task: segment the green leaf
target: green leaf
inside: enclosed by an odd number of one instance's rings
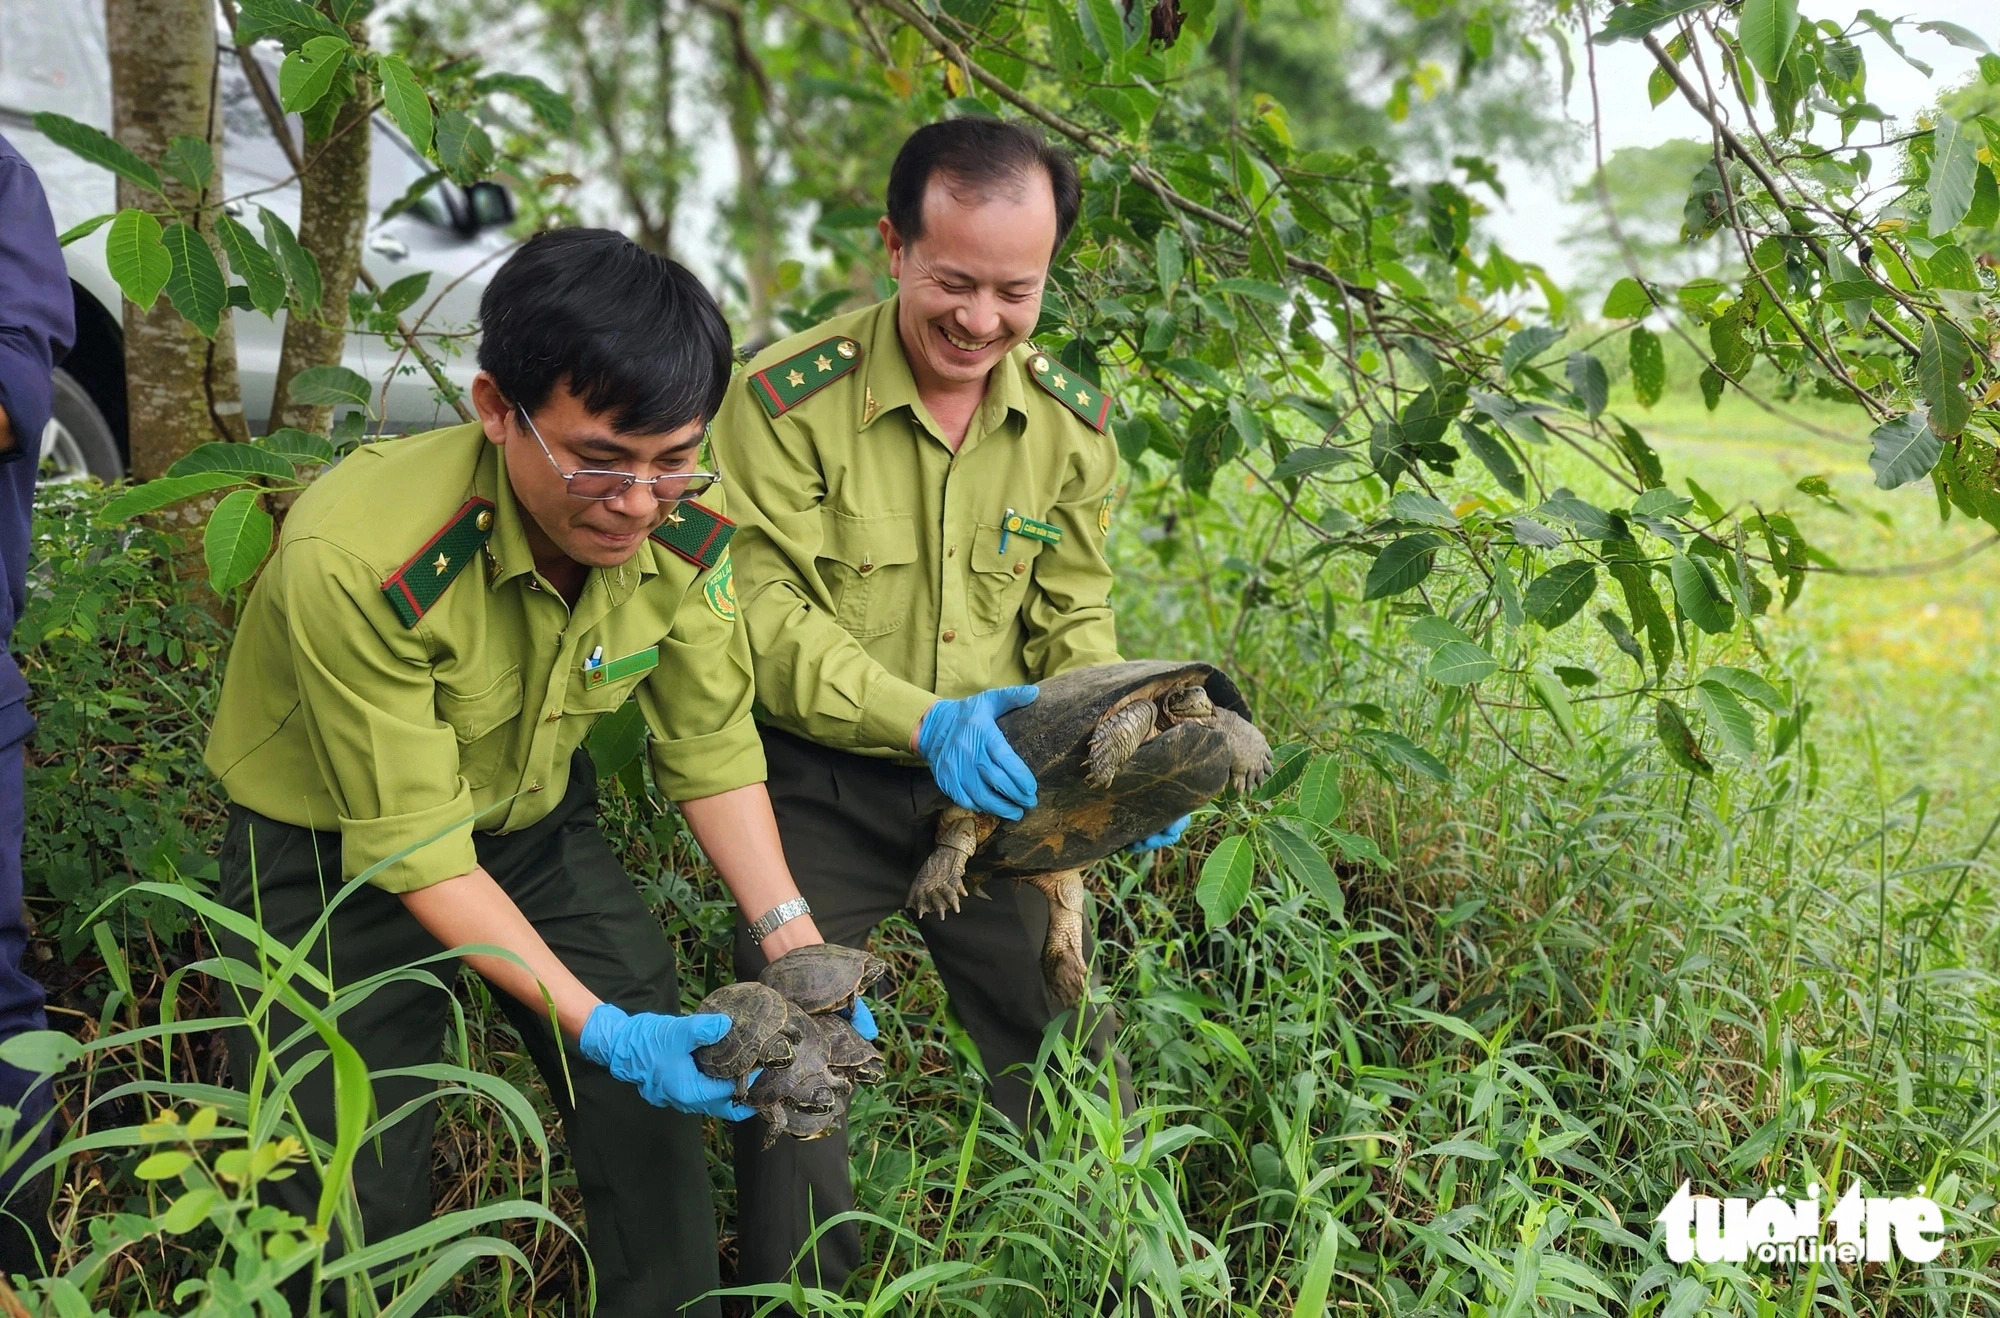
[[[1917,23],[1917,30],[1936,34],[1945,38],[1951,45],[1981,53],[1989,53],[1991,49],[1987,43],[1975,33],[1957,24],[1942,20],[1929,20]]]
[[[1978,165],[1977,154],[1978,145],[1973,136],[1950,114],[1939,110],[1933,137],[1933,159],[1929,184],[1931,203],[1929,231],[1933,237],[1942,237],[1962,222],[1971,208]]]
[[[346,36],[342,28],[303,0],[239,0],[237,25],[233,44],[248,45],[267,37],[276,38],[290,51],[317,36]]]
[[[1733,628],[1735,611],[1727,593],[1716,579],[1711,565],[1704,560],[1676,552],[1671,559],[1669,573],[1681,613],[1698,628],[1710,634],[1725,634]]]
[[[1616,281],[1607,294],[1600,315],[1606,319],[1632,319],[1647,315],[1652,309],[1654,304],[1644,285],[1636,279],[1628,276]]]
[[[141,1181],[161,1180],[178,1175],[194,1162],[193,1155],[183,1150],[171,1149],[155,1153],[142,1160],[134,1169],[134,1176]]]
[[[190,1190],[174,1201],[156,1220],[159,1229],[167,1234],[181,1234],[192,1230],[207,1220],[209,1214],[221,1201],[219,1194],[213,1188],[202,1186]]]
[[[1800,21],[1797,0],[1745,0],[1738,27],[1738,39],[1744,53],[1762,78],[1769,82],[1776,80],[1797,33]]]
[[[1320,848],[1301,835],[1290,822],[1279,816],[1267,816],[1263,831],[1284,868],[1327,907],[1336,920],[1344,915],[1344,898],[1337,878]]]
[[[1300,1315],[1320,1315],[1328,1311],[1327,1299],[1339,1256],[1342,1219],[1339,1215],[1329,1213],[1320,1228],[1290,1312]]]
[[[438,120],[435,138],[438,161],[452,180],[463,186],[477,181],[485,175],[491,165],[494,153],[491,141],[483,128],[462,110],[452,109],[446,111]]]
[[[1487,431],[1467,421],[1460,421],[1459,432],[1467,446],[1500,485],[1517,498],[1525,498],[1526,492],[1525,478],[1518,465],[1503,443]]]
[[[1607,512],[1577,497],[1566,489],[1558,489],[1555,494],[1537,508],[1535,512],[1562,519],[1570,523],[1583,538],[1601,541],[1630,540],[1630,535],[1619,521]]]
[[[1360,461],[1357,457],[1346,449],[1331,447],[1306,447],[1292,450],[1274,466],[1271,475],[1275,481],[1300,477],[1325,468]]]
[[[275,260],[256,240],[247,227],[225,213],[216,216],[218,238],[233,271],[245,281],[252,306],[269,316],[283,305],[287,288],[286,281]]]
[[[1274,800],[1298,781],[1311,758],[1308,747],[1301,743],[1286,743],[1275,750],[1273,756],[1276,767],[1273,773],[1251,793],[1252,799],[1262,801]]]
[[[1178,285],[1184,272],[1184,249],[1177,229],[1170,223],[1161,227],[1155,239],[1156,278],[1163,294],[1170,295]]]
[[[206,186],[213,173],[214,163],[212,150],[208,142],[200,138],[184,135],[175,135],[161,157],[161,167],[169,174],[186,185],[191,192],[200,193]]]
[[[150,311],[172,273],[173,262],[161,240],[162,231],[157,219],[145,212],[129,208],[118,213],[111,223],[106,242],[107,268],[127,298],[142,311]]]
[[[1406,490],[1393,495],[1387,507],[1387,514],[1397,520],[1454,529],[1460,525],[1459,520],[1442,502],[1431,496],[1418,491]]]
[[[1708,411],[1714,411],[1719,404],[1725,385],[1725,378],[1711,366],[1705,366],[1699,377],[1699,385],[1705,406]]]
[[[1679,706],[1669,699],[1661,698],[1656,701],[1656,735],[1671,761],[1679,767],[1704,778],[1712,776],[1713,767],[1702,751],[1699,740]]]
[[[1400,538],[1385,547],[1370,566],[1364,581],[1364,602],[1400,594],[1415,587],[1431,574],[1433,556],[1444,542],[1430,533],[1417,533]]]
[[[1268,281],[1243,278],[1226,278],[1216,281],[1214,287],[1222,291],[1250,298],[1273,305],[1282,306],[1289,302],[1290,296],[1282,286]]]
[[[1441,784],[1450,781],[1450,771],[1440,759],[1402,734],[1378,728],[1361,727],[1350,733],[1357,746],[1379,762],[1384,761],[1408,768]]]
[[[1979,291],[1981,286],[1974,263],[1962,248],[1954,244],[1945,244],[1934,251],[1927,263],[1931,282],[1935,287],[1963,291]]]
[[[1618,615],[1608,609],[1599,611],[1596,616],[1619,649],[1640,666],[1642,676],[1644,671],[1644,653],[1638,641],[1626,624]]]
[[[1697,698],[1711,726],[1719,732],[1726,747],[1741,759],[1750,760],[1757,756],[1755,720],[1733,691],[1720,683],[1702,682],[1697,685]]]
[[[126,521],[174,503],[219,489],[244,484],[244,479],[239,475],[226,472],[212,471],[187,476],[158,478],[134,487],[106,506],[101,515],[108,521]]]
[[[1206,917],[1208,928],[1215,929],[1224,926],[1236,915],[1246,900],[1254,870],[1254,857],[1249,839],[1241,834],[1235,834],[1223,839],[1204,861],[1196,887],[1196,898]]]
[[[1705,670],[1700,677],[1699,682],[1718,684],[1759,705],[1774,715],[1782,715],[1788,712],[1789,706],[1780,692],[1768,681],[1759,674],[1739,667],[1715,665]]]
[[[1711,0],[1634,0],[1634,2],[1616,6],[1609,13],[1603,26],[1592,39],[1594,44],[1607,45],[1620,40],[1637,40],[1658,27],[1685,13],[1708,6]]]
[[[552,132],[566,135],[573,126],[574,112],[568,98],[534,77],[516,73],[494,73],[485,75],[475,81],[474,90],[483,94],[502,93],[513,95],[527,104],[534,115]]]
[[[1634,399],[1649,409],[1659,402],[1664,392],[1666,369],[1663,347],[1657,335],[1643,325],[1637,325],[1630,332],[1628,349]]]
[[[304,113],[314,108],[327,94],[354,48],[346,36],[323,35],[312,38],[287,56],[279,69],[279,99],[289,113]]]
[[[247,583],[262,564],[272,545],[274,530],[273,518],[259,505],[260,489],[246,488],[233,491],[222,499],[210,516],[204,535],[204,552],[211,588],[226,599],[239,587]]]
[[[1339,781],[1340,773],[1337,761],[1330,755],[1314,756],[1299,781],[1298,807],[1301,817],[1323,826],[1330,825],[1339,817],[1345,806],[1345,797]]]
[[[1941,438],[1957,437],[1971,416],[1973,408],[1961,385],[1970,355],[1970,346],[1955,326],[1939,317],[1926,317],[1920,340],[1917,373],[1919,388],[1930,406],[1929,427]]]
[[[421,271],[395,281],[382,291],[377,300],[377,308],[390,314],[399,314],[417,301],[427,289],[431,276],[430,271]]]
[[[154,192],[163,195],[163,185],[158,172],[128,149],[98,129],[56,113],[45,111],[33,115],[33,123],[36,129],[52,141],[89,161]]]
[[[419,154],[428,155],[432,145],[435,123],[434,114],[429,98],[402,57],[384,53],[376,58],[377,73],[381,83],[384,107],[405,137]]]
[[[644,749],[648,731],[643,712],[636,701],[628,700],[614,712],[598,720],[588,735],[587,746],[601,782],[609,780],[634,761]]]
[[[289,397],[293,402],[313,406],[331,406],[351,403],[363,407],[367,405],[371,391],[368,381],[357,372],[345,366],[331,365],[310,368],[294,374],[289,387]]]
[[[164,289],[173,307],[206,337],[213,339],[219,327],[221,313],[228,303],[227,285],[213,251],[205,238],[189,225],[176,221],[166,228],[161,239],[170,260],[170,273]]]
[[[1203,362],[1188,358],[1173,358],[1164,363],[1166,369],[1190,383],[1228,395],[1236,392],[1215,368]]]
[[[1634,515],[1661,518],[1678,517],[1693,509],[1694,503],[1692,499],[1677,495],[1668,487],[1661,486],[1644,491],[1634,502],[1631,510]]]
[[[1409,628],[1411,637],[1433,652],[1448,642],[1456,641],[1473,643],[1473,638],[1465,629],[1436,614],[1426,614],[1413,619]]]
[[[1714,355],[1714,369],[1730,379],[1739,379],[1753,360],[1754,351],[1744,333],[1742,321],[1733,311],[1710,322],[1708,328],[1711,348]]]
[[[1498,670],[1498,663],[1486,650],[1475,644],[1459,641],[1448,641],[1434,653],[1425,669],[1425,675],[1443,685],[1462,686],[1473,684],[1491,675]]]
[[[1897,488],[1929,474],[1942,454],[1942,442],[1932,430],[1924,413],[1913,411],[1879,425],[1870,435],[1872,449],[1869,460],[1877,488],[1886,490]]]
[[[323,294],[321,277],[316,258],[300,244],[289,225],[280,217],[266,208],[259,206],[259,213],[267,247],[287,281],[295,307],[304,314],[312,315],[319,310]]]
[[[1591,561],[1578,559],[1556,565],[1538,577],[1529,585],[1524,598],[1524,612],[1544,628],[1552,630],[1566,623],[1590,601],[1596,588],[1596,567]]]
[[[1537,326],[1520,330],[1512,336],[1502,351],[1500,369],[1503,376],[1510,376],[1563,337],[1563,330],[1550,326]]]
[[[0,1042],[0,1062],[40,1075],[53,1075],[65,1069],[84,1054],[86,1047],[68,1034],[51,1030],[32,1030],[16,1034]]]
[[[81,222],[60,234],[58,240],[59,246],[66,247],[76,241],[93,233],[115,218],[115,213],[104,213]]]
[[[1585,352],[1572,352],[1567,358],[1565,372],[1567,380],[1582,401],[1586,415],[1594,420],[1601,414],[1608,402],[1609,382],[1607,373],[1602,363],[1595,355]]]
[[[286,427],[272,432],[255,441],[259,446],[288,459],[294,464],[329,465],[336,459],[336,451],[327,438],[321,435],[295,428]]]
[[[166,474],[170,479],[205,472],[222,472],[242,476],[261,476],[289,482],[296,476],[293,464],[284,457],[259,445],[224,442],[212,442],[201,445],[174,463]]]
[[[1578,740],[1579,735],[1572,705],[1561,682],[1547,673],[1533,671],[1528,674],[1529,691],[1551,716],[1566,740],[1573,744]]]

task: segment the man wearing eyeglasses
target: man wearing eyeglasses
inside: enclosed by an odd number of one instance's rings
[[[598,830],[587,735],[596,721],[634,698],[651,733],[651,768],[772,957],[821,939],[788,871],[765,788],[765,762],[751,717],[752,663],[730,584],[729,534],[716,476],[698,469],[702,438],[730,376],[730,335],[713,300],[685,270],[605,230],[566,230],[530,238],[484,293],[475,424],[360,447],[301,496],[243,612],[206,758],[233,803],[219,864],[223,899],[284,945],[315,937],[309,960],[342,989],[463,945],[500,949],[463,957],[488,983],[550,1086],[583,1195],[600,1315],[717,1314],[715,1299],[681,1307],[717,1285],[715,1231],[699,1117],[745,1118],[727,1083],[698,1073],[691,1052],[728,1032],[726,1015],[682,1015],[671,946]],[[438,1062],[452,1000],[434,984],[409,976],[339,1006],[338,1028],[375,1074],[375,1110],[396,1123],[360,1151],[352,1175],[370,1245],[429,1221],[433,1081],[404,1072]],[[312,1130],[330,1140],[336,1125],[330,1070],[324,1062],[292,1092]],[[310,1219],[318,1190],[304,1173],[273,1187],[284,1206]],[[239,1030],[230,1048],[239,1085],[249,1085],[257,1045]],[[265,1037],[282,1040],[298,1022],[274,1012]],[[253,962],[257,953],[240,937],[226,951]]]

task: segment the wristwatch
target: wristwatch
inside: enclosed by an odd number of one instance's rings
[[[810,907],[804,898],[794,898],[779,904],[750,924],[749,931],[753,944],[761,945],[762,941],[779,927],[798,917],[810,914]]]

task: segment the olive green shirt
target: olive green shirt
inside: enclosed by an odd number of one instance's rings
[[[289,512],[277,550],[250,594],[232,650],[205,760],[233,801],[279,821],[341,833],[341,877],[351,879],[379,865],[370,882],[394,892],[416,889],[474,870],[473,831],[514,832],[543,818],[564,796],[570,759],[597,720],[635,694],[651,734],[651,764],[662,791],[677,801],[705,797],[765,779],[764,759],[751,715],[752,675],[747,637],[728,591],[727,557],[705,572],[650,539],[620,568],[591,570],[573,611],[536,568],[500,452],[475,424],[364,446],[316,481]],[[382,586],[476,497],[493,501],[491,537],[414,626],[404,625]],[[606,664],[657,648],[657,666],[591,686],[582,665],[599,648]],[[721,512],[720,486],[701,500]]]
[[[894,298],[770,346],[733,381],[710,434],[713,452],[736,498],[735,582],[750,631],[761,716],[776,726],[824,745],[908,761],[911,735],[930,703],[1118,659],[1104,546],[1119,461],[1115,443],[1044,392],[1031,375],[1032,348],[1019,346],[997,365],[956,455],[921,401],[900,340]],[[773,418],[750,388],[756,373],[841,336],[859,348],[856,367]],[[1061,532],[1056,544],[1001,531],[1009,509]]]

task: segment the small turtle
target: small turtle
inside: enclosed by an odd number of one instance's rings
[[[838,1014],[828,1013],[810,1017],[820,1030],[829,1068],[855,1085],[879,1083],[884,1077],[885,1071],[881,1053],[858,1033],[849,1022]]]
[[[757,982],[742,982],[722,986],[702,1000],[696,1012],[728,1015],[732,1023],[730,1032],[715,1043],[695,1048],[693,1055],[698,1068],[711,1077],[736,1080],[738,1102],[747,1094],[746,1077],[760,1069],[779,1072],[793,1065],[796,1048],[809,1024],[794,1018],[791,1006],[780,994]]]
[[[749,1087],[746,1102],[761,1113],[767,1121],[765,1148],[771,1148],[780,1133],[804,1140],[828,1135],[845,1115],[847,1100],[853,1091],[853,1079],[831,1067],[822,1021],[787,1003],[787,1023],[801,1034],[790,1067],[763,1071]]]
[[[1084,911],[1082,868],[1162,829],[1230,787],[1247,792],[1272,772],[1271,750],[1233,682],[1217,668],[1201,662],[1137,661],[1080,668],[1040,683],[1037,700],[1000,716],[999,727],[1038,781],[1038,804],[1016,822],[946,806],[938,817],[937,846],[912,883],[908,905],[920,916],[959,911],[969,874],[975,885],[990,875],[1008,876],[1037,887],[1049,899],[1050,923],[1042,959],[1046,983],[1058,1002],[1071,1006],[1081,997],[1086,980],[1082,935]]]
[[[823,943],[794,949],[767,966],[758,980],[810,1015],[845,1010],[885,972],[885,964],[862,949]]]

